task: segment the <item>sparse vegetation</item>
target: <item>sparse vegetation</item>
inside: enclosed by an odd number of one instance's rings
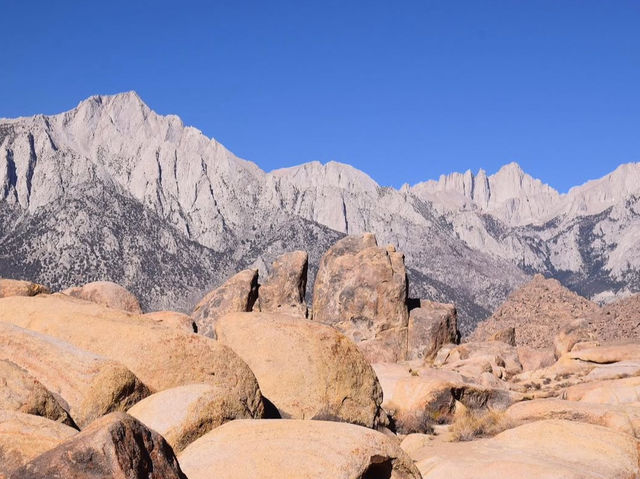
[[[479,437],[492,436],[501,432],[514,426],[511,420],[507,418],[504,411],[487,409],[483,410],[469,410],[467,409],[456,416],[451,426],[451,436],[453,441],[468,441]]]

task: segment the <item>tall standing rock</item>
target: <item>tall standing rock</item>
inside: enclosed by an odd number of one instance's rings
[[[313,319],[335,327],[354,340],[363,351],[370,362],[393,362],[405,359],[407,344],[407,329],[409,317],[407,306],[407,279],[403,255],[390,246],[385,249],[378,247],[375,236],[369,232],[361,235],[346,237],[334,244],[322,257],[314,286],[313,307]]]
[[[258,297],[258,269],[248,269],[240,272],[228,279],[224,284],[208,293],[195,307],[192,316],[196,324],[199,333],[215,339],[215,325],[218,319],[226,313],[237,312],[247,312],[251,311]]]
[[[66,289],[61,293],[71,296],[93,302],[112,308],[119,309],[133,313],[142,314],[142,310],[138,300],[133,294],[123,287],[115,283],[107,281],[99,281],[86,284],[80,287],[74,287]]]
[[[259,287],[259,303],[261,312],[280,313],[303,317],[307,317],[307,307],[305,301],[308,265],[308,254],[303,251],[294,251],[279,256],[273,263],[270,274],[264,284]]]
[[[432,359],[443,345],[451,343],[459,343],[460,334],[457,327],[457,312],[454,305],[434,302],[427,300],[419,300],[419,306],[410,310],[409,315],[407,359]]]

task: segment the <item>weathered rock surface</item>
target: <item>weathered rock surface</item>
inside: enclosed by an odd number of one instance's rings
[[[409,311],[407,359],[432,359],[443,345],[450,343],[459,343],[460,335],[457,326],[457,312],[454,305],[439,303],[427,300],[409,301],[419,303]]]
[[[119,309],[133,313],[142,314],[142,310],[138,300],[134,295],[121,286],[115,283],[107,281],[99,281],[86,284],[80,287],[74,287],[66,289],[61,293],[112,308]]]
[[[516,331],[516,342],[518,346],[524,345],[536,348],[542,348],[552,346],[553,339],[560,331],[563,326],[577,319],[584,318],[598,311],[599,307],[594,303],[582,297],[562,286],[556,279],[545,279],[542,275],[538,274],[528,283],[509,295],[506,301],[486,320],[478,324],[476,329],[470,337],[471,340],[483,340],[496,333],[509,327],[514,327]]]
[[[600,404],[625,404],[638,402],[640,398],[640,376],[635,377],[588,382],[572,386],[566,389],[562,397],[571,401],[579,401]]]
[[[628,344],[606,345],[596,347],[573,350],[566,355],[571,359],[602,364],[606,364],[624,361],[636,360],[640,360],[640,343],[632,343]]]
[[[73,421],[66,410],[61,406],[56,398],[34,377],[25,370],[9,360],[0,360],[0,410],[15,411],[44,417],[70,426],[75,426]]]
[[[486,341],[484,342],[470,342],[461,344],[452,348],[448,348],[438,355],[434,361],[434,365],[455,371],[469,377],[479,377],[486,371],[501,379],[506,379],[522,371],[522,366],[519,360],[517,348],[500,341]]]
[[[368,233],[357,236],[349,236],[339,241],[327,251],[320,262],[313,293],[313,320],[333,326],[355,341],[370,362],[391,362],[405,359],[406,355],[408,316],[407,301],[407,279],[403,255],[390,246],[386,249],[378,247],[375,236]]]
[[[500,341],[512,346],[516,346],[516,335],[514,327],[508,327],[504,329],[499,331],[489,336],[488,341]]]
[[[303,479],[322,478],[348,479],[355,478],[406,479],[420,479],[419,473],[412,462],[396,443],[380,432],[349,424],[322,421],[276,420],[249,421],[241,420],[230,422],[210,432],[187,447],[179,456],[180,464],[189,479],[207,479],[214,476],[221,479],[264,479],[299,478]]]
[[[282,313],[296,316],[307,317],[307,307],[305,300],[308,265],[308,254],[303,251],[294,251],[280,256],[273,262],[269,276],[259,288],[259,296],[260,312]]]
[[[556,359],[553,350],[550,348],[537,349],[526,346],[518,346],[517,349],[518,358],[522,366],[523,371],[530,371],[548,367],[554,363]]]
[[[193,310],[192,317],[196,324],[199,333],[215,339],[215,327],[218,319],[228,312],[251,312],[258,297],[258,269],[248,269],[240,272],[229,278],[226,282],[203,297]]]
[[[77,430],[63,424],[38,416],[15,411],[0,410],[0,479],[8,478],[12,472],[34,458],[58,445],[76,434]]]
[[[169,389],[153,394],[134,405],[127,413],[164,437],[176,453],[204,434],[230,420],[239,419],[253,419],[245,404],[239,402],[236,396],[228,393],[225,389],[217,388],[207,384],[191,384]]]
[[[197,332],[197,328],[193,319],[187,314],[171,311],[155,311],[143,315],[144,318],[150,319],[161,325],[189,332]]]
[[[219,320],[216,329],[220,343],[227,345],[247,363],[256,376],[264,396],[274,404],[283,418],[304,419],[323,419],[344,421],[371,427],[378,425],[382,398],[382,391],[373,369],[353,342],[333,328],[317,322],[285,315],[255,312],[251,313],[233,313],[226,315]]]
[[[142,423],[123,413],[112,413],[97,420],[84,430],[56,447],[35,458],[13,473],[10,479],[41,479],[58,478],[73,479],[134,478],[157,479],[186,479],[171,448],[159,434],[145,427]]]
[[[546,420],[529,423],[503,432],[492,438],[463,443],[437,443],[412,452],[413,458],[424,479],[494,479],[498,477],[508,479],[629,479],[637,477],[640,472],[638,466],[639,456],[636,438],[605,427],[583,423],[560,420]]]
[[[0,322],[8,322],[64,340],[78,347],[117,361],[126,366],[153,392],[191,383],[205,383],[227,388],[236,394],[252,414],[259,416],[262,410],[262,400],[257,381],[248,366],[230,349],[206,337],[161,326],[140,316],[58,294],[28,298],[0,298]]]
[[[83,427],[93,420],[112,411],[125,410],[149,394],[147,387],[130,371],[126,367],[119,363],[77,348],[68,343],[52,337],[6,323],[0,322],[0,359],[10,360],[27,371],[48,389],[68,412],[78,426]],[[0,315],[5,311],[3,303],[0,307]],[[12,299],[7,297],[4,301]]]
[[[49,294],[51,291],[45,286],[28,281],[8,279],[0,278],[0,298],[12,296],[34,296],[38,294]]]

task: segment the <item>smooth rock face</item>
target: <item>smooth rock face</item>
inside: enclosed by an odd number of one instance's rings
[[[204,434],[230,420],[241,419],[252,419],[245,405],[239,402],[235,396],[228,393],[225,389],[217,388],[207,384],[192,384],[165,390],[147,397],[133,406],[127,413],[140,421],[146,426],[161,434],[171,446],[176,453]]]
[[[10,322],[67,341],[75,346],[122,363],[130,370],[153,392],[191,383],[205,383],[226,388],[238,395],[238,400],[245,403],[251,413],[259,416],[262,412],[262,400],[257,381],[248,366],[230,349],[208,338],[158,325],[152,320],[146,319],[141,316],[56,294],[29,298],[0,298],[0,322]]]
[[[374,235],[366,233],[361,235],[347,237],[339,241],[326,252],[320,263],[314,287],[313,302],[313,320],[333,326],[356,342],[370,362],[391,362],[406,359],[407,329],[409,317],[407,306],[407,280],[403,255],[390,247],[386,249],[379,248]]]
[[[70,426],[75,426],[73,421],[66,410],[61,406],[56,398],[34,377],[25,370],[9,360],[0,360],[0,410],[15,411],[44,417]]]
[[[84,430],[56,447],[32,460],[13,473],[10,479],[47,479],[52,478],[81,479],[126,478],[163,479],[186,479],[171,448],[159,434],[146,428],[142,423],[123,413],[112,413],[97,420]]]
[[[419,300],[419,306],[409,310],[407,359],[433,359],[440,348],[446,344],[459,342],[460,334],[457,328],[457,312],[454,305],[439,303],[427,300]]]
[[[572,386],[566,389],[562,397],[571,401],[579,401],[600,404],[608,404],[615,405],[633,403],[637,402],[640,397],[640,376],[635,377],[589,382]]]
[[[189,332],[197,332],[197,328],[195,323],[191,317],[183,313],[171,311],[157,311],[144,314],[143,317],[150,319],[161,325]]]
[[[537,349],[526,346],[518,346],[517,349],[518,358],[522,366],[523,371],[532,371],[551,366],[556,360],[553,350],[550,348]]]
[[[215,339],[215,328],[217,320],[228,312],[247,312],[251,311],[258,297],[258,270],[249,269],[240,272],[228,279],[224,284],[208,293],[195,307],[192,316],[196,324],[199,333]]]
[[[8,478],[13,471],[39,455],[55,447],[76,434],[77,430],[57,422],[38,416],[15,411],[0,410],[0,479]]]
[[[115,283],[107,281],[100,281],[88,283],[80,287],[74,287],[66,289],[61,293],[112,308],[119,309],[137,314],[143,314],[138,300],[134,295],[121,286]]]
[[[49,294],[51,291],[45,286],[28,281],[5,279],[0,278],[0,298],[12,296],[34,296],[38,294]]]
[[[259,289],[259,297],[260,311],[264,312],[288,314],[294,316],[307,317],[307,307],[305,300],[308,265],[308,254],[303,251],[294,251],[280,256],[273,262],[269,276]]]
[[[255,312],[251,313],[233,313],[226,315],[219,320],[216,329],[220,343],[227,345],[247,363],[256,376],[265,397],[274,404],[283,418],[304,419],[323,419],[349,422],[375,428],[380,421],[382,391],[373,369],[353,342],[331,327],[312,321],[285,315]]]
[[[505,431],[490,439],[461,443],[446,443],[433,447],[427,446],[411,453],[424,479],[493,479],[498,478],[515,479],[632,479],[640,474],[637,442],[634,437],[608,428],[584,423],[561,420],[545,420],[530,423]]]
[[[248,421],[242,420],[230,422],[210,432],[187,447],[179,456],[180,464],[189,479],[208,479],[214,477],[222,479],[267,479],[296,478],[307,479],[342,478],[419,479],[420,475],[410,459],[393,441],[380,432],[349,424],[322,421],[276,420]]]
[[[6,323],[0,322],[0,359],[10,360],[27,371],[54,395],[58,401],[67,411],[78,426],[83,427],[93,420],[112,411],[125,410],[150,393],[147,387],[130,371],[122,364],[83,350],[61,340]],[[0,311],[5,311],[2,304]]]

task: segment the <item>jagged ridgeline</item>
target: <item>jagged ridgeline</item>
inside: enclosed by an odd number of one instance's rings
[[[491,175],[456,174],[398,190],[377,185],[369,176],[347,165],[311,163],[266,173],[253,163],[237,158],[223,146],[192,127],[185,127],[178,117],[157,115],[133,92],[112,96],[92,96],[74,109],[59,115],[0,120],[0,277],[28,278],[59,289],[96,280],[111,280],[126,286],[140,298],[144,310],[167,309],[189,310],[205,292],[235,272],[252,265],[263,269],[285,251],[306,250],[309,254],[310,292],[320,255],[342,236],[369,231],[376,234],[380,244],[392,243],[405,253],[412,296],[457,303],[462,333],[468,333],[476,322],[487,317],[513,289],[537,271],[555,277],[578,293],[596,299],[640,290],[640,250],[635,239],[640,235],[640,164],[624,165],[605,178],[585,184],[563,195],[522,172],[514,163]]]

